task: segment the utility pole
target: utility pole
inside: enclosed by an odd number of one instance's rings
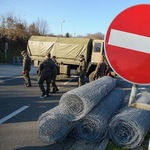
[[[62,20],[61,23],[61,38],[62,36],[62,23],[66,21],[64,20]]]

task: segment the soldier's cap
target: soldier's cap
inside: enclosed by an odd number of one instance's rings
[[[51,57],[55,59],[57,57],[55,56]]]
[[[25,52],[26,54],[26,51],[22,51],[21,54],[22,56]]]
[[[84,55],[81,55],[80,58],[84,57]]]
[[[49,53],[47,53],[47,55],[50,59],[51,54]]]

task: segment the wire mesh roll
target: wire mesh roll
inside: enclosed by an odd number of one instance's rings
[[[67,120],[72,121],[76,121],[82,118],[83,117],[95,106],[113,89],[115,88],[116,84],[116,80],[109,76],[105,76],[101,78],[89,83],[77,88],[70,91],[69,91],[62,96],[59,103],[61,104],[63,103],[65,108],[61,109],[61,113],[65,116]]]
[[[134,148],[141,145],[142,142],[150,127],[150,111],[143,110],[130,107],[127,106],[120,110],[122,111],[115,116],[114,116],[109,125],[109,131],[110,137],[115,144],[126,148]],[[150,93],[146,92],[145,92],[137,99],[137,103],[139,103],[150,104]]]
[[[75,124],[74,122],[70,122],[66,120],[60,112],[59,110],[62,109],[63,105],[59,105],[44,113],[39,117],[38,122],[39,127],[39,131],[38,135],[40,140],[44,143],[46,143],[51,144],[51,143],[63,141],[72,129],[74,128]]]
[[[95,107],[83,118],[78,121],[77,121],[76,125],[74,129],[74,136],[78,139],[82,140],[89,143],[93,143],[101,141],[104,137],[105,138],[108,133],[108,126],[110,119],[114,116],[117,111],[121,106],[123,102],[123,100],[125,96],[125,92],[120,88],[116,88],[110,92],[106,97],[104,97],[102,101]]]

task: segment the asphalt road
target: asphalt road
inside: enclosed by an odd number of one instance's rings
[[[24,78],[20,75],[22,71],[22,66],[4,65],[0,65],[0,150],[67,150],[75,143],[75,139],[73,137],[69,136],[62,142],[51,145],[45,144],[40,141],[38,137],[38,128],[37,121],[39,116],[43,113],[49,110],[58,105],[60,97],[66,92],[77,87],[77,83],[78,79],[77,77],[64,78],[60,76],[57,76],[56,84],[59,88],[58,92],[50,95],[50,97],[42,99],[39,98],[42,93],[41,92],[38,86],[37,79],[36,70],[33,66],[30,75],[31,79],[32,87],[24,87]],[[120,78],[117,78],[117,85],[125,90],[126,94],[129,94],[131,90],[132,84],[125,81]],[[139,93],[146,90],[150,90],[150,86],[144,86],[140,85],[139,88]],[[96,145],[88,145],[88,148],[94,146]],[[78,149],[80,149],[79,146],[80,146],[78,143]],[[88,82],[88,79],[85,81]],[[81,146],[82,148],[82,143]]]
[[[39,116],[43,113],[58,105],[59,100],[62,94],[76,87],[77,87],[77,77],[63,78],[60,76],[57,77],[57,85],[59,89],[57,93],[49,95],[50,97],[42,99],[38,97],[42,94],[38,86],[37,80],[38,78],[36,74],[36,68],[32,67],[32,70],[30,74],[32,85],[32,87],[24,87],[24,78],[20,75],[22,71],[22,66],[10,66],[5,65],[0,67],[0,150],[13,150],[36,149],[40,149],[38,150],[49,149],[54,150],[61,149],[67,149],[67,144],[70,148],[70,144],[76,139],[70,137],[61,143],[56,144],[49,146],[51,145],[44,144],[39,140],[38,135],[38,128],[37,121]]]

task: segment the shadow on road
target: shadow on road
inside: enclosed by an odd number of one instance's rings
[[[33,146],[23,147],[15,149],[13,150],[68,150],[73,144],[76,140],[75,138],[68,136],[66,139],[61,142],[50,145],[42,146]]]

